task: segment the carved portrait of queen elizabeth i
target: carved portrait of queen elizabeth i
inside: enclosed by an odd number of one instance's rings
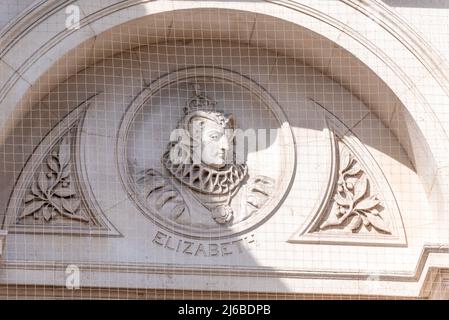
[[[164,170],[160,173],[154,169],[147,169],[138,177],[137,182],[141,195],[145,200],[146,206],[162,218],[167,219],[177,224],[202,229],[223,226],[230,226],[245,220],[254,215],[262,208],[271,197],[274,191],[275,181],[271,178],[259,175],[254,177],[249,176],[245,157],[237,157],[235,145],[236,122],[233,115],[222,112],[216,109],[217,103],[202,92],[198,85],[194,85],[194,95],[187,102],[183,110],[184,114],[171,134],[170,141],[161,159]]]

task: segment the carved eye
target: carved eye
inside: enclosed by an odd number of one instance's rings
[[[210,137],[211,139],[216,141],[217,140],[219,139],[219,135],[217,134],[214,134],[210,135]]]

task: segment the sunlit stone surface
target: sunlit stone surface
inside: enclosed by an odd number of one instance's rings
[[[59,0],[38,2],[7,0],[0,3],[0,201],[2,220],[0,235],[0,297],[111,297],[111,287],[116,298],[166,297],[168,289],[172,297],[213,298],[244,297],[347,298],[409,298],[446,299],[449,263],[449,138],[449,104],[446,55],[449,36],[440,26],[448,23],[449,7],[417,1],[290,1],[287,7],[279,3],[236,1],[77,1],[75,8]]]

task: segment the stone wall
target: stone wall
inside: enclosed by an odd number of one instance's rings
[[[448,261],[447,174],[447,83],[444,39],[449,36],[431,20],[434,15],[443,19],[448,8],[435,4],[420,14],[411,2],[300,1],[277,4],[267,2],[115,1],[98,4],[81,1],[34,1],[27,10],[19,12],[14,1],[4,1],[4,26],[0,35],[0,84],[1,166],[2,261],[0,277],[2,287],[16,286],[19,296],[71,296],[73,287],[82,287],[73,297],[86,297],[87,288],[97,288],[99,298],[110,292],[123,297],[125,290],[136,289],[135,298],[168,289],[175,296],[184,289],[199,297],[198,292],[281,296],[285,298],[336,297],[445,298]],[[74,8],[80,11],[79,29],[65,25]],[[416,26],[414,16],[431,19]],[[29,285],[42,288],[37,294],[28,292]],[[195,124],[200,122],[200,135],[195,137]],[[195,162],[197,144],[202,151]]]

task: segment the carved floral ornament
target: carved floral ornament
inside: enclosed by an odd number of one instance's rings
[[[96,103],[96,98],[102,94],[98,93],[91,96],[76,106],[55,126],[50,130],[36,147],[24,165],[13,190],[8,204],[7,215],[8,231],[13,232],[34,234],[38,231],[44,234],[116,236],[121,234],[108,219],[90,191],[89,182],[86,178],[86,167],[82,163],[85,158],[85,149],[79,147],[86,142],[87,133],[82,130],[85,122],[86,113],[92,103]]]
[[[383,208],[377,194],[371,194],[369,178],[362,168],[359,162],[349,150],[343,145],[340,157],[340,167],[338,173],[338,180],[335,195],[332,199],[336,202],[332,207],[329,217],[321,224],[320,229],[324,230],[342,226],[346,229],[352,232],[359,232],[362,226],[369,229],[373,228],[378,232],[391,233],[388,223],[384,218],[382,214]]]
[[[57,217],[62,217],[88,223],[89,219],[80,214],[80,200],[77,194],[71,175],[71,149],[70,138],[66,135],[46,158],[45,163],[42,169],[33,180],[24,200],[24,208],[18,217],[19,221],[32,215],[37,220],[42,219],[49,221]]]
[[[329,136],[332,146],[328,162],[331,168],[329,175],[329,181],[320,200],[314,208],[312,213],[301,228],[291,235],[288,241],[292,243],[316,243],[362,245],[405,246],[407,242],[401,216],[395,198],[383,173],[370,153],[360,140],[354,135],[336,118],[329,113],[326,117],[327,127],[323,132]]]

